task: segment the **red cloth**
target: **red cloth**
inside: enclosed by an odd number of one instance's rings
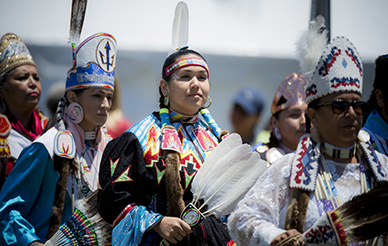
[[[119,136],[124,132],[130,128],[133,124],[132,123],[129,119],[125,117],[121,117],[121,118],[115,121],[114,124],[114,128],[107,125],[106,126],[108,133],[113,138],[115,138]]]
[[[6,114],[12,126],[12,128],[27,135],[32,141],[42,134],[43,130],[44,127],[38,114],[38,110],[34,110],[33,113],[32,117],[29,122],[27,126],[25,128],[22,124],[11,112],[7,111]]]
[[[44,123],[42,123],[41,119],[37,110],[34,110],[31,118],[27,126],[25,128],[22,124],[11,112],[7,111],[6,115],[11,124],[12,128],[26,135],[32,141],[42,134],[44,127]],[[7,164],[7,171],[6,175],[8,176],[12,169],[13,169],[14,165],[13,161],[10,159],[8,159]]]

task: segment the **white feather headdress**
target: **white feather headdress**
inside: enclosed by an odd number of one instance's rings
[[[186,3],[182,1],[177,4],[175,11],[175,14],[173,23],[172,36],[172,46],[169,55],[174,52],[178,49],[182,47],[184,47],[188,45],[188,40],[189,20],[189,16],[188,7]]]
[[[336,37],[327,44],[327,32],[324,25],[325,21],[322,16],[317,16],[316,19],[310,22],[309,30],[304,33],[296,44],[297,48],[296,56],[300,63],[301,71],[309,81],[306,87],[306,103],[308,104],[313,101],[327,95],[340,92],[354,92],[362,95],[363,79],[363,70],[361,58],[357,50],[353,44],[348,38],[341,36]]]
[[[296,57],[300,64],[301,72],[307,79],[311,79],[313,73],[318,63],[320,57],[323,51],[327,44],[327,36],[328,32],[325,25],[325,18],[320,15],[310,22],[309,29],[304,32],[296,43]]]
[[[70,24],[69,39],[71,43],[75,43],[75,44],[79,42],[83,26],[85,15],[87,3],[87,0],[73,0],[72,3],[72,7]]]

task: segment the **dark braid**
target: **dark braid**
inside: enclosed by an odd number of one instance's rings
[[[276,137],[272,130],[271,130],[269,142],[267,144],[269,148],[275,147],[279,147],[280,143],[280,142]],[[280,111],[272,115],[272,116],[276,118],[277,121],[279,118],[279,113]]]
[[[372,111],[376,109],[379,114],[381,115],[381,109],[377,102],[377,100],[375,94],[376,88],[374,88],[371,93],[369,98],[367,102],[368,105],[364,113],[363,118],[363,124],[365,124],[367,119]]]
[[[77,158],[69,159],[55,155],[53,156],[54,170],[58,171],[60,177],[59,178],[55,188],[55,194],[54,203],[51,211],[50,218],[50,223],[48,231],[46,238],[49,239],[57,232],[61,223],[64,207],[65,198],[66,194],[67,181],[69,173],[78,171],[79,165],[75,159]],[[56,115],[58,124],[58,131],[66,130],[66,128],[64,120],[65,108],[69,103],[65,94],[60,100],[58,104]],[[83,89],[74,91],[78,96],[86,89]]]
[[[280,143],[278,139],[276,137],[272,131],[271,130],[270,137],[268,144],[269,149],[270,148],[275,147],[279,147]]]
[[[166,108],[168,107],[164,105],[164,96],[162,92],[160,85],[159,88],[159,96],[160,94],[159,101],[159,108],[161,108],[159,109]]]

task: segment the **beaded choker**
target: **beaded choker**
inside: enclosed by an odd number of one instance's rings
[[[334,146],[327,143],[322,143],[322,147],[323,149],[322,151],[333,158],[337,158],[342,159],[350,158],[356,155],[356,149],[355,146],[357,145],[354,145],[348,148],[339,148]]]
[[[184,115],[176,112],[174,111],[170,108],[169,112],[171,119],[171,121],[179,121],[185,123],[192,123],[190,124],[197,122],[198,118],[198,114],[191,116]]]

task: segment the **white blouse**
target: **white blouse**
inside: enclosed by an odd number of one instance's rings
[[[291,153],[279,159],[267,169],[248,192],[244,198],[238,203],[234,211],[228,219],[228,227],[231,235],[237,245],[270,245],[273,239],[284,232],[284,225],[286,212],[289,201],[289,181],[291,165],[294,158],[295,154]],[[338,163],[330,160],[326,160],[327,165],[335,183],[336,188],[342,203],[361,193],[359,164],[352,164]],[[314,192],[311,191],[305,223],[306,230],[311,227],[320,216],[317,205]],[[380,162],[384,169],[385,173],[388,173],[388,157],[379,153],[377,153]]]

